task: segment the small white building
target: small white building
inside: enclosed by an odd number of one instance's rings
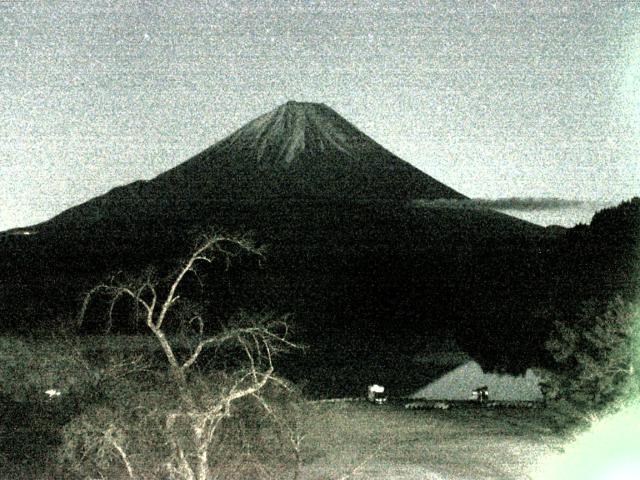
[[[487,387],[492,401],[541,401],[543,397],[539,384],[540,380],[529,368],[524,375],[516,375],[492,373],[485,373],[477,362],[470,360],[453,369],[412,394],[410,398],[433,400],[472,400],[472,391],[480,385]]]

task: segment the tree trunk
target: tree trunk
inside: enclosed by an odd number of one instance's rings
[[[209,480],[209,472],[207,446],[201,446],[198,448],[197,461],[197,467],[196,476],[197,480]]]
[[[294,479],[292,480],[298,480],[301,478],[302,468],[302,460],[299,449],[295,447],[294,452],[295,462]]]
[[[196,469],[196,476],[197,480],[209,480],[208,449],[209,445],[208,444],[207,426],[208,420],[205,418],[198,422],[194,427],[194,434],[197,448],[196,455],[197,462]]]
[[[185,390],[187,386],[187,382],[185,372],[180,368],[171,366],[170,369],[171,376],[178,386],[181,391]]]

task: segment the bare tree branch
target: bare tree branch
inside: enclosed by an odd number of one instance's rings
[[[105,433],[105,438],[108,443],[115,449],[123,462],[127,471],[129,478],[134,479],[136,478],[134,471],[130,462],[124,450],[114,437],[113,434],[113,428],[109,428]]]
[[[166,330],[167,317],[180,298],[179,291],[186,276],[192,272],[202,286],[202,279],[196,269],[199,264],[210,264],[217,259],[222,259],[228,269],[232,258],[244,253],[251,253],[261,258],[263,252],[247,239],[223,235],[214,235],[203,238],[191,254],[177,270],[164,289],[149,271],[141,280],[118,284],[115,280],[95,286],[85,295],[78,317],[78,325],[82,324],[92,298],[100,294],[109,295],[109,329],[112,325],[116,304],[124,297],[130,297],[137,311],[141,308],[147,328],[157,340],[167,359],[173,379],[177,384],[178,406],[165,414],[165,433],[172,451],[172,458],[164,465],[170,475],[188,480],[206,480],[210,478],[209,453],[216,431],[224,418],[231,417],[234,404],[246,397],[256,398],[268,412],[275,413],[264,399],[262,391],[270,382],[288,388],[288,384],[274,374],[273,355],[283,350],[299,347],[291,341],[287,317],[260,316],[240,314],[232,324],[222,328],[219,333],[203,338],[205,330],[204,319],[200,313],[191,316],[188,322],[189,327],[195,322],[197,331],[194,339],[186,343],[188,352],[178,359],[172,344],[175,340],[168,336]],[[217,395],[205,394],[189,383],[189,371],[208,347],[217,349],[232,347],[244,352],[247,369],[236,372],[235,381],[225,388],[221,387]],[[133,478],[133,468],[123,446],[115,440],[111,431],[107,430],[104,435],[110,435],[112,445],[124,462],[129,476]],[[302,437],[296,437],[290,432],[289,437],[299,460],[299,448]],[[191,433],[189,440],[183,437],[185,430]],[[182,305],[189,309],[189,301],[182,301]],[[114,367],[115,379],[119,368]]]

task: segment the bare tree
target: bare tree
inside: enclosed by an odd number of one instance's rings
[[[188,275],[198,276],[197,266],[219,259],[228,265],[233,257],[243,253],[262,256],[262,250],[246,239],[222,235],[205,236],[164,287],[149,273],[136,282],[108,282],[94,286],[85,297],[77,319],[80,326],[83,322],[92,299],[98,294],[107,294],[110,300],[109,319],[113,316],[115,306],[123,297],[131,299],[135,308],[140,311],[145,325],[157,341],[168,363],[170,381],[175,387],[175,401],[150,410],[154,416],[162,415],[164,444],[171,448],[162,468],[173,478],[188,480],[206,480],[211,478],[210,463],[214,441],[221,423],[232,415],[234,406],[242,399],[256,399],[267,416],[274,416],[278,425],[287,427],[285,431],[292,445],[295,459],[299,463],[301,437],[285,422],[277,417],[263,394],[269,384],[288,389],[288,384],[274,374],[273,356],[284,349],[297,347],[289,339],[289,331],[286,317],[241,315],[214,334],[206,334],[204,320],[200,314],[194,314],[188,322],[195,327],[191,338],[177,345],[177,337],[167,334],[167,317],[181,299],[180,288]],[[128,454],[125,447],[129,443],[124,432],[113,422],[107,422],[96,441],[95,427],[81,429],[92,445],[99,445],[102,451],[111,449],[110,455],[121,460],[130,478],[137,478],[135,455]],[[226,348],[233,348],[242,354],[243,363],[231,372],[223,372],[224,380],[220,380],[217,385],[210,385],[209,379],[193,369],[205,349],[220,351]]]
[[[282,345],[293,346],[283,335],[275,333],[269,325],[260,325],[257,321],[254,326],[233,328],[208,338],[206,342],[200,341],[193,352],[181,367],[193,365],[199,354],[206,345],[220,346],[227,341],[241,345],[249,365],[235,374],[233,383],[218,394],[203,402],[198,398],[187,395],[184,409],[169,413],[166,418],[166,428],[174,451],[173,459],[165,466],[175,477],[191,480],[204,480],[209,478],[209,453],[216,431],[222,420],[231,416],[233,405],[241,399],[252,397],[256,399],[264,406],[267,413],[272,414],[267,402],[261,393],[269,383],[275,383],[287,388],[287,383],[275,375],[272,359],[275,350],[279,350]],[[170,433],[182,431],[185,427],[193,432],[190,444],[195,446],[194,462],[190,462],[189,457],[180,441],[182,435]]]

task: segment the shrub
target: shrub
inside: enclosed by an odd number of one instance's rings
[[[60,459],[63,470],[81,477],[101,475],[107,478],[200,478],[195,473],[196,454],[201,447],[196,431],[207,422],[219,422],[206,446],[208,471],[218,478],[282,478],[284,473],[296,470],[300,459],[294,443],[299,432],[299,414],[295,399],[287,385],[272,384],[257,396],[248,395],[235,401],[225,416],[217,415],[217,408],[241,377],[222,372],[214,373],[195,372],[189,375],[187,386],[178,395],[175,383],[158,381],[158,377],[148,378],[146,382],[135,381],[118,383],[116,391],[110,392],[108,401],[90,407],[64,427]]]
[[[547,398],[556,403],[561,402],[568,408],[572,407],[581,412],[592,412],[602,410],[628,398],[636,397],[640,389],[639,373],[640,359],[638,348],[640,342],[638,306],[617,298],[601,310],[596,302],[588,302],[573,323],[557,322],[545,346],[553,359],[554,365],[549,369],[541,372],[547,392]]]

